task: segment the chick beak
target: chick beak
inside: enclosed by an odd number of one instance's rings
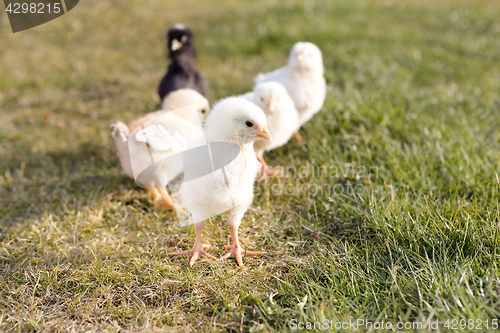
[[[300,52],[297,57],[297,59],[300,61],[298,62],[303,62],[305,59],[305,55],[301,52]]]
[[[266,106],[269,110],[273,110],[275,105],[274,101],[272,97],[273,96],[271,96],[268,101],[266,105]]]
[[[272,137],[266,125],[265,124],[263,128],[259,133],[258,131],[257,136],[263,139],[270,141],[272,141]]]
[[[176,39],[173,39],[172,42],[171,49],[173,52],[179,49],[179,47],[180,49],[182,45],[183,44]]]

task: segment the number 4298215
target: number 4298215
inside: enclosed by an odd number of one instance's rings
[[[37,13],[41,14],[46,13],[56,13],[56,14],[61,12],[61,3],[47,3],[49,4],[41,3],[9,3],[6,9],[7,12],[11,14],[30,13]]]
[[[456,319],[448,319],[444,325],[445,328],[454,330],[457,329],[481,330],[484,329],[499,329],[499,324],[498,319],[488,319],[484,320],[480,319],[467,319],[469,320],[463,319],[460,320]]]

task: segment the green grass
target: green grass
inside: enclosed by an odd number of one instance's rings
[[[500,157],[500,5],[494,1],[446,1],[441,3],[412,1],[259,1],[243,4],[239,1],[107,1],[87,0],[59,19],[29,31],[12,34],[4,11],[0,17],[0,331],[201,331],[291,331],[290,321],[348,320],[440,322],[441,332],[447,319],[492,319],[500,317],[499,242],[500,177],[498,173]],[[314,42],[322,49],[329,90],[324,108],[301,132],[307,144],[300,146],[294,141],[266,156],[270,165],[309,167],[286,178],[258,183],[256,197],[240,228],[241,240],[249,250],[266,249],[268,256],[248,259],[241,270],[233,260],[218,262],[201,261],[190,269],[185,258],[168,258],[168,251],[191,246],[195,230],[177,225],[174,212],[153,206],[148,193],[122,174],[108,126],[113,118],[129,121],[159,107],[155,89],[166,67],[163,31],[175,22],[183,22],[195,30],[199,69],[208,80],[211,101],[250,90],[254,74],[284,65],[291,45],[300,39]],[[214,255],[222,254],[230,236],[225,219],[216,218],[207,223],[205,237]],[[311,166],[324,168],[312,174]],[[285,187],[290,195],[278,194]]]

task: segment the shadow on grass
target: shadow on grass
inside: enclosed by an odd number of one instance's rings
[[[95,203],[100,200],[105,200],[105,197],[114,191],[125,188],[134,189],[135,185],[133,180],[122,174],[118,159],[109,148],[86,142],[80,145],[75,150],[55,151],[44,154],[37,154],[25,155],[20,158],[17,156],[3,161],[7,171],[3,177],[0,189],[0,197],[3,203],[0,209],[2,216],[2,224],[7,225],[23,219],[35,219],[45,213],[55,214]]]

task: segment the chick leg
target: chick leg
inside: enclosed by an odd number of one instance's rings
[[[191,256],[190,262],[190,266],[193,266],[195,262],[199,259],[200,254],[204,256],[213,260],[216,260],[216,258],[205,251],[204,248],[210,247],[209,245],[203,244],[201,238],[202,231],[205,221],[195,224],[196,230],[196,236],[194,245],[192,249],[190,250],[175,252],[168,253],[169,256],[179,256],[184,255]]]
[[[235,226],[231,224],[230,225],[232,231],[233,241],[233,245],[225,245],[226,250],[227,249],[231,251],[220,258],[220,260],[224,260],[234,255],[239,266],[243,266],[242,255],[249,256],[265,255],[265,252],[257,252],[247,251],[242,248],[239,242],[238,233],[238,225]]]
[[[266,176],[276,176],[276,177],[280,176],[281,172],[280,172],[279,168],[273,168],[269,167],[267,163],[265,161],[262,155],[257,155],[258,162],[259,161],[262,165],[262,167],[259,173],[260,175],[259,180],[263,180]]]
[[[259,172],[260,178],[258,179],[262,179],[264,177],[265,173],[265,171],[268,166],[263,157],[261,154],[257,154],[257,159],[261,164],[262,166]]]
[[[302,143],[303,141],[303,139],[299,132],[300,131],[295,131],[293,135],[295,139],[296,139],[298,143]]]
[[[155,202],[157,202],[161,197],[161,195],[159,191],[155,189],[149,189],[149,190],[152,195],[154,203]]]
[[[170,195],[166,189],[159,189],[158,191],[160,192],[162,199],[162,203],[165,207],[170,208],[174,208],[174,204],[173,200]]]
[[[153,171],[154,187],[156,189],[160,192],[162,200],[162,205],[168,208],[174,208],[174,203],[172,198],[166,189],[168,184],[167,179],[168,179],[165,170],[165,166],[163,160],[162,163],[156,166]]]

